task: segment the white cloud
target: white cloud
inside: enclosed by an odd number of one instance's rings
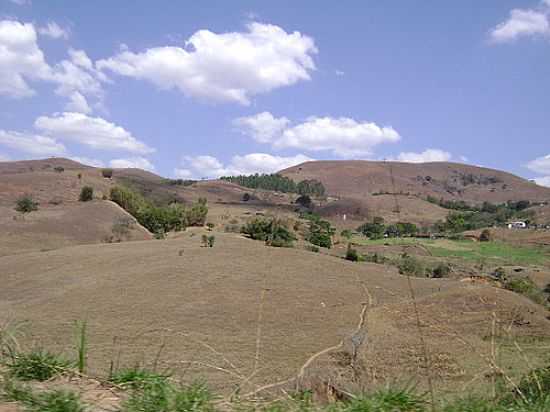
[[[103,167],[105,166],[104,162],[98,159],[91,158],[79,156],[70,156],[69,159],[73,160],[82,164],[95,167]]]
[[[183,168],[178,168],[174,170],[174,176],[182,178],[216,178],[225,175],[245,175],[257,173],[273,173],[286,168],[308,161],[315,160],[307,156],[300,154],[288,157],[276,156],[264,153],[253,153],[241,156],[237,155],[232,158],[229,164],[225,165],[216,158],[211,156],[206,155],[193,157],[184,157],[182,164]]]
[[[399,154],[396,160],[403,162],[415,163],[436,162],[446,162],[452,160],[452,155],[448,152],[438,149],[427,149],[424,151],[419,153],[411,152],[403,152]]]
[[[541,174],[550,175],[550,154],[547,155],[542,157],[540,157],[531,161],[526,165],[529,169],[533,171]]]
[[[233,124],[245,134],[251,136],[260,143],[269,143],[282,134],[290,122],[286,117],[276,118],[269,112],[263,112],[256,115],[247,117],[241,117],[234,120]]]
[[[537,184],[541,186],[550,187],[550,176],[545,176],[543,177],[539,177],[534,179]]]
[[[274,118],[268,111],[258,115],[236,119],[235,125],[241,125],[242,132],[248,134],[256,140],[264,143],[271,142],[274,148],[294,148],[309,151],[330,151],[338,156],[347,157],[369,156],[374,147],[382,143],[399,141],[400,135],[391,127],[381,127],[371,122],[359,122],[353,119],[344,117],[339,118],[325,117],[309,117],[305,122],[291,126],[286,118]]]
[[[536,9],[515,9],[511,10],[509,18],[504,22],[497,25],[490,33],[491,40],[495,42],[509,42],[517,39],[521,37],[546,36],[550,36],[550,22],[549,18],[550,6],[550,1],[544,0],[540,8]]]
[[[65,147],[54,139],[50,137],[34,134],[11,131],[0,130],[0,144],[16,150],[38,156],[43,156],[62,155],[66,153]]]
[[[28,85],[27,80],[33,80],[46,79],[51,76],[50,68],[45,61],[44,55],[37,45],[37,36],[33,25],[29,23],[24,24],[16,21],[4,20],[0,22],[0,95],[5,95],[16,98],[28,97],[35,93],[33,89]]]
[[[39,130],[46,134],[61,140],[73,141],[86,145],[95,149],[108,150],[122,150],[135,153],[144,154],[153,152],[155,150],[135,138],[132,134],[123,128],[98,117],[91,117],[81,113],[68,112],[54,114],[52,117],[42,116],[37,118],[34,125]]]
[[[39,81],[51,83],[56,85],[55,93],[70,100],[65,110],[74,110],[89,113],[91,109],[86,99],[91,97],[97,100],[100,105],[104,96],[102,83],[108,81],[105,74],[95,69],[84,51],[76,50],[69,50],[70,60],[63,60],[51,67],[46,61],[44,55],[37,42],[37,31],[32,23],[22,23],[11,20],[1,20],[0,25],[0,94],[15,98],[20,98],[32,96],[36,93],[29,83]]]
[[[68,29],[64,29],[55,22],[48,22],[46,26],[40,27],[38,29],[38,33],[42,35],[55,39],[59,39],[61,38],[68,39],[70,33]]]
[[[310,79],[310,72],[316,68],[311,56],[317,52],[313,39],[298,32],[288,33],[278,26],[253,22],[247,25],[248,31],[217,34],[207,30],[200,30],[193,34],[186,43],[186,47],[157,47],[148,49],[140,53],[124,51],[108,59],[97,61],[97,67],[103,70],[107,69],[121,75],[149,81],[162,89],[176,89],[188,96],[206,100],[225,102],[236,102],[247,105],[253,96]]]
[[[131,158],[114,159],[110,161],[110,167],[117,168],[136,168],[150,171],[154,171],[155,169],[154,165],[147,159],[142,157],[135,157]]]

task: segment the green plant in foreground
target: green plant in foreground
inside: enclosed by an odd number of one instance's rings
[[[114,373],[109,380],[113,383],[125,387],[129,387],[133,389],[138,389],[158,383],[165,383],[168,378],[168,376],[158,374],[149,370],[137,367],[122,369]]]
[[[93,200],[94,189],[90,186],[85,186],[83,187],[82,188],[79,197],[79,201],[84,202],[90,201]]]
[[[77,338],[77,343],[76,341],[78,360],[77,364],[78,372],[82,374],[84,373],[86,368],[87,346],[87,321],[81,322],[76,322]]]
[[[190,412],[194,411],[209,412],[214,411],[214,407],[212,402],[213,398],[212,394],[204,384],[200,383],[195,383],[185,387],[177,388],[165,381],[158,381],[143,387],[139,390],[134,391],[127,400],[123,403],[122,412]]]
[[[15,378],[24,381],[28,381],[32,380],[43,381],[47,380],[63,372],[72,367],[71,363],[59,356],[43,350],[35,350],[27,354],[23,353],[17,353],[7,365],[10,375]]]
[[[399,389],[388,388],[388,389],[379,391],[371,395],[361,396],[351,401],[343,410],[346,412],[422,412],[426,411],[426,402],[423,396],[419,395],[409,388]]]
[[[83,404],[82,404],[78,395],[71,391],[59,390],[48,391],[39,393],[34,393],[31,388],[8,381],[3,386],[0,398],[10,402],[17,402],[24,406],[25,412],[82,412],[86,410]]]

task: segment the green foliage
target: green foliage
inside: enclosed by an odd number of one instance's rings
[[[135,390],[127,400],[123,403],[122,412],[214,412],[213,395],[203,383],[195,383],[186,387],[176,388],[165,381],[163,382],[154,382],[143,387],[139,390]]]
[[[523,376],[518,386],[519,390],[528,401],[540,401],[547,397],[550,405],[550,364],[548,366],[532,370]]]
[[[219,179],[227,181],[246,187],[256,189],[260,189],[277,191],[285,193],[298,193],[301,195],[310,195],[320,197],[325,196],[325,189],[321,182],[314,180],[306,180],[302,181],[297,184],[291,179],[277,174],[256,174],[252,175],[224,176]]]
[[[248,235],[251,238],[257,240],[265,241],[267,245],[278,247],[292,247],[293,243],[296,238],[288,229],[284,223],[278,219],[274,218],[255,218],[242,227],[241,233]]]
[[[183,230],[188,226],[201,226],[205,223],[208,212],[207,202],[205,198],[200,198],[197,203],[193,204],[190,208],[184,208],[181,204],[173,203],[167,206],[155,206],[139,194],[127,188],[116,186],[111,189],[110,198],[137,219],[139,223],[155,234],[163,234],[172,231],[178,231]]]
[[[77,368],[78,372],[82,374],[85,373],[86,368],[87,354],[87,321],[76,322],[76,327],[77,337],[76,341],[77,353]]]
[[[166,383],[169,376],[161,375],[149,370],[143,368],[137,367],[122,369],[117,371],[110,377],[109,381],[117,385],[133,389],[140,389],[150,385]]]
[[[9,402],[17,402],[23,405],[26,412],[85,412],[85,407],[81,402],[79,396],[72,392],[63,390],[57,390],[34,393],[31,388],[13,382],[9,380],[2,386],[3,392],[1,398]]]
[[[30,213],[30,212],[38,210],[38,203],[34,201],[32,197],[29,195],[25,195],[17,199],[16,203],[15,210],[21,213]]]
[[[507,280],[504,284],[504,288],[527,297],[533,301],[540,304],[545,304],[545,298],[544,293],[530,278],[527,277],[523,278],[516,278]]]
[[[394,389],[391,388],[379,391],[369,396],[364,395],[354,399],[344,407],[344,412],[422,412],[426,411],[426,402],[423,396],[416,394],[413,390],[408,388],[402,389]]]
[[[306,235],[306,240],[315,245],[320,247],[331,248],[332,246],[332,237],[335,233],[335,229],[331,226],[330,222],[321,219],[320,216],[314,213],[306,213],[301,216],[310,222],[307,223],[309,224],[308,231]]]
[[[213,247],[215,242],[215,236],[213,235],[207,237],[207,246],[209,247]]]
[[[82,188],[79,197],[79,201],[84,202],[90,201],[93,200],[94,189],[90,186],[85,186],[83,187]]]
[[[381,239],[384,235],[386,229],[383,218],[375,217],[372,222],[365,223],[357,228],[357,231],[361,233],[365,236],[371,239]]]
[[[32,380],[43,381],[47,380],[55,376],[72,367],[72,363],[59,356],[43,350],[35,350],[28,353],[18,353],[7,363],[7,367],[11,376],[23,381],[28,381]]]
[[[373,252],[375,253],[363,255],[363,259],[367,262],[379,264],[383,264],[387,263],[389,259],[387,258],[383,255],[376,252]]]
[[[315,253],[319,253],[320,250],[318,246],[312,245],[306,245],[305,248],[307,250]]]
[[[113,174],[113,169],[109,168],[106,168],[101,170],[101,173],[104,178],[112,178]]]
[[[192,180],[188,179],[187,180],[181,179],[166,179],[166,183],[169,185],[174,186],[183,186],[185,187],[190,186],[197,182],[196,180]]]

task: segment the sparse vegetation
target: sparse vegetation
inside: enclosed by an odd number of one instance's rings
[[[526,277],[519,277],[506,280],[504,284],[504,288],[506,289],[525,296],[537,303],[541,304],[545,303],[543,292],[530,278]]]
[[[115,372],[112,375],[109,379],[110,382],[126,388],[137,389],[156,384],[161,384],[166,382],[169,376],[156,373],[147,369],[137,366],[135,367],[122,369]]]
[[[404,253],[401,257],[401,259],[398,264],[399,273],[401,274],[419,277],[423,277],[426,276],[426,269],[424,265],[421,261],[414,257]]]
[[[34,211],[38,210],[38,206],[39,204],[33,200],[33,198],[29,195],[25,195],[21,197],[16,201],[16,203],[15,210],[21,213],[25,214]]]
[[[55,168],[54,166],[54,171],[58,173],[63,173],[65,169],[63,168],[65,167],[60,166],[56,166]]]
[[[346,252],[345,259],[353,262],[357,262],[360,260],[360,256],[356,249],[354,249],[351,245],[351,243],[348,243],[347,249]]]
[[[79,201],[84,202],[85,202],[93,200],[94,191],[93,187],[89,186],[83,186],[81,190],[79,197]]]

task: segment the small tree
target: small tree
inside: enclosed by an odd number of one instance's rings
[[[32,197],[29,195],[25,195],[21,197],[20,197],[16,202],[15,210],[23,214],[38,210],[38,203],[34,201]]]
[[[113,169],[109,168],[105,168],[107,169],[102,169],[101,173],[104,178],[112,178],[113,174]]]
[[[79,201],[84,202],[91,201],[93,198],[94,189],[90,186],[84,186],[81,190],[79,197]]]

